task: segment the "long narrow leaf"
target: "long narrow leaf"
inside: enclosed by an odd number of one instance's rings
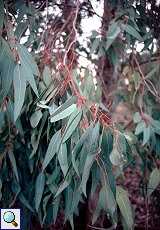
[[[13,80],[14,86],[14,98],[15,102],[14,111],[14,121],[16,122],[17,119],[19,115],[24,102],[25,93],[26,89],[26,79],[23,71],[20,65],[18,64],[17,64],[14,71],[14,76]]]

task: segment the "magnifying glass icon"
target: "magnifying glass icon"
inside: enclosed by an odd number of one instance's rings
[[[5,222],[13,224],[16,228],[18,225],[15,221],[15,216],[13,212],[12,211],[8,211],[4,213],[3,218]]]

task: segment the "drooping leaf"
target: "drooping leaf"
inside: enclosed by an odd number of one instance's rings
[[[60,200],[60,196],[56,196],[58,197],[54,198],[53,205],[53,216],[54,224],[56,222],[58,213]]]
[[[81,119],[82,113],[82,112],[81,108],[77,108],[72,114],[67,124],[64,134],[62,138],[62,143],[64,143],[72,134],[78,125]]]
[[[151,195],[160,183],[160,171],[156,168],[155,168],[150,175],[148,186],[147,191],[147,195],[148,197],[151,196]]]
[[[135,135],[133,133],[129,132],[124,132],[123,134],[128,141],[132,144],[136,144],[138,140],[137,139]]]
[[[144,146],[150,138],[151,132],[151,127],[146,127],[143,132],[143,141],[142,146]]]
[[[124,30],[129,34],[132,35],[132,36],[140,41],[142,41],[143,40],[139,33],[135,30],[136,29],[129,25],[123,25]]]
[[[143,132],[146,127],[146,123],[143,121],[141,122],[136,126],[135,133],[137,135]]]
[[[99,194],[99,203],[102,208],[108,213],[112,216],[116,209],[116,201],[112,191],[109,186],[103,186]]]
[[[43,75],[43,80],[46,86],[49,86],[51,82],[52,81],[50,68],[47,66],[45,66],[43,72],[42,77]]]
[[[118,166],[122,164],[122,160],[121,155],[117,148],[113,148],[113,150],[111,152],[109,157],[112,164],[114,165],[118,165]]]
[[[117,186],[116,191],[116,200],[117,202],[121,212],[126,222],[130,229],[131,227],[132,229],[133,223],[133,219],[132,215],[131,206],[130,202],[126,193],[121,187]]]
[[[33,72],[28,62],[24,59],[22,58],[25,58],[20,56],[20,60],[22,68],[28,81],[36,95],[38,96],[38,92],[36,82],[34,77]]]
[[[100,149],[99,148],[91,152],[87,155],[86,161],[85,163],[83,172],[82,177],[82,190],[85,196],[86,196],[86,184],[88,180],[91,168],[94,161],[95,156],[99,153]]]
[[[8,154],[9,158],[13,168],[15,174],[18,182],[19,182],[19,178],[17,168],[17,166],[16,162],[15,157],[12,151],[9,149]]]
[[[14,71],[15,65],[13,61],[11,60],[13,59],[7,59],[4,63],[2,69],[2,74],[1,72],[2,78],[2,83],[3,93],[3,97],[5,97],[7,95],[12,83]]]
[[[30,119],[31,126],[34,128],[38,125],[39,122],[42,117],[42,113],[41,110],[37,110],[37,111],[33,113]]]
[[[36,76],[39,76],[39,71],[37,65],[32,56],[24,45],[17,43],[17,47],[18,53],[19,54],[21,61],[22,59],[25,65],[25,61],[26,63],[27,61],[30,66],[33,72]]]
[[[142,119],[139,113],[140,112],[136,112],[134,116],[133,120],[135,123],[139,123]]]
[[[25,94],[26,88],[26,80],[25,75],[23,71],[21,66],[18,64],[17,64],[14,71],[13,83],[14,85],[14,101],[15,99],[14,108],[14,121],[16,122],[17,119],[21,111],[22,106],[23,106]]]
[[[58,160],[60,164],[61,168],[61,169],[63,172],[64,176],[65,176],[68,170],[68,163],[67,154],[67,150],[66,143],[62,143],[59,149],[58,156]]]
[[[55,133],[51,139],[51,140],[49,144],[45,157],[42,165],[43,169],[45,169],[54,156],[57,151],[58,153],[58,150],[60,145],[61,139],[61,131],[59,131]]]
[[[90,51],[90,56],[95,52],[98,47],[100,43],[100,38],[96,38],[93,43]]]
[[[43,172],[40,172],[36,180],[35,187],[35,206],[37,213],[39,208],[41,201],[42,197],[45,184],[45,176]]]
[[[4,5],[3,1],[0,1],[0,13],[1,17],[0,24],[0,31],[4,30],[3,29],[4,19]]]
[[[78,99],[78,97],[76,96],[72,96],[74,97],[71,97],[63,104],[54,111],[55,112],[51,114],[51,117],[55,116],[59,114],[65,110],[72,105],[76,103],[77,103]]]
[[[63,111],[56,115],[51,117],[50,121],[53,122],[55,122],[62,119],[67,117],[72,114],[72,113],[76,108],[76,104],[72,104],[72,105]]]

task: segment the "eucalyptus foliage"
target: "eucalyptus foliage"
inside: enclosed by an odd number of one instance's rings
[[[45,29],[42,12],[37,8],[36,4],[19,0],[8,3],[0,0],[0,111],[0,158],[1,162],[0,183],[0,191],[1,207],[19,207],[23,209],[23,228],[27,230],[32,223],[32,217],[36,218],[43,228],[56,222],[59,210],[63,209],[65,214],[64,222],[69,221],[74,230],[74,216],[78,214],[78,208],[80,203],[85,201],[89,196],[93,196],[97,187],[100,183],[97,207],[93,216],[92,224],[94,224],[102,209],[107,213],[112,225],[111,229],[115,229],[120,216],[125,229],[134,229],[133,210],[124,188],[117,186],[117,179],[134,160],[132,149],[133,144],[144,161],[143,151],[146,156],[146,150],[139,147],[148,145],[149,150],[155,159],[159,158],[160,136],[160,117],[157,115],[155,105],[159,108],[159,89],[155,89],[158,94],[154,95],[154,86],[146,79],[151,78],[156,82],[155,76],[159,70],[159,62],[147,73],[141,74],[137,65],[134,70],[127,62],[123,69],[124,76],[129,79],[130,89],[122,88],[116,92],[117,96],[129,103],[133,110],[133,103],[137,108],[133,120],[136,124],[135,135],[131,132],[125,130],[110,118],[109,111],[102,102],[102,89],[100,83],[97,79],[96,87],[91,73],[86,69],[83,78],[79,77],[80,68],[73,63],[73,57],[69,57],[68,52],[75,44],[74,38],[75,34],[73,23],[71,41],[62,32],[47,44],[47,39],[52,38],[50,28]],[[99,58],[107,53],[114,62],[116,68],[119,64],[119,57],[115,47],[119,47],[124,52],[129,48],[135,49],[136,42],[144,42],[143,50],[147,50],[149,45],[152,44],[148,55],[152,55],[155,28],[150,28],[141,23],[144,5],[146,1],[141,1],[141,14],[135,8],[132,1],[128,1],[129,8],[125,3],[119,15],[114,18],[105,34],[101,35],[99,31],[93,31],[90,41],[91,46],[88,60],[95,53]],[[148,183],[147,196],[150,196],[160,183],[160,174],[157,163],[156,167],[151,161],[150,168],[152,172]],[[144,82],[147,90],[142,106],[140,97]],[[63,47],[56,48],[55,41],[62,38]],[[110,8],[114,9],[117,4],[114,0]],[[52,16],[48,16],[48,23],[51,23]],[[122,37],[121,43],[116,39],[120,36]],[[71,65],[66,61],[67,57],[71,61]],[[56,1],[52,1],[53,7],[56,6]],[[79,11],[80,3],[78,5],[75,11]],[[54,33],[59,29],[57,23]],[[66,42],[73,42],[71,46]],[[148,16],[144,14],[146,21]]]

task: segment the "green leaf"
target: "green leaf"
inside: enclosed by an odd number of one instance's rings
[[[137,135],[143,132],[146,127],[146,123],[143,121],[141,122],[137,125],[137,126],[135,130],[135,135]]]
[[[136,112],[133,119],[134,123],[139,123],[142,119],[139,113],[140,112]]]
[[[72,114],[67,124],[64,134],[62,138],[62,143],[64,143],[72,134],[77,127],[81,119],[82,113],[82,112],[81,108],[78,107]]]
[[[63,111],[58,114],[54,116],[52,115],[51,119],[50,120],[51,122],[55,122],[62,119],[67,117],[71,115],[76,108],[76,104],[72,104],[72,105]]]
[[[123,25],[123,28],[128,34],[132,35],[132,36],[140,41],[142,41],[143,40],[139,33],[131,26],[129,25]]]
[[[39,208],[41,201],[42,197],[45,184],[45,176],[43,172],[40,172],[36,180],[35,187],[35,206],[37,213]]]
[[[155,168],[150,175],[149,181],[147,189],[147,195],[148,197],[151,196],[151,195],[160,183],[160,171],[156,168]]]
[[[95,52],[98,47],[100,43],[100,38],[96,38],[92,44],[92,46],[90,52],[90,56]]]
[[[2,81],[3,97],[5,97],[7,95],[12,83],[14,71],[15,66],[14,62],[10,59],[6,59],[3,65],[2,70],[1,77],[2,75]]]
[[[43,75],[43,80],[46,86],[49,86],[51,82],[52,81],[50,68],[47,66],[45,66],[43,72],[42,77]]]
[[[128,141],[132,143],[130,144],[136,144],[138,140],[137,139],[135,135],[133,133],[129,132],[124,132],[123,134]]]
[[[36,95],[38,96],[38,92],[35,79],[33,73],[33,72],[28,62],[24,59],[22,58],[25,58],[20,56],[20,60],[22,68],[28,81]]]
[[[93,162],[94,164],[94,159],[96,155],[100,152],[100,149],[99,148],[93,151],[88,154],[86,159],[83,172],[82,177],[82,190],[85,196],[87,196],[86,193],[86,184],[89,177],[90,172]]]
[[[44,160],[42,166],[43,170],[45,169],[50,162],[54,156],[56,152],[58,152],[59,147],[61,142],[61,131],[59,131],[55,133],[51,139],[51,140],[48,147]]]
[[[77,96],[73,96],[71,97],[63,104],[55,110],[53,114],[51,114],[51,117],[55,116],[59,114],[65,110],[72,105],[78,102],[78,97]]]
[[[78,176],[80,176],[79,173],[78,169],[79,163],[79,161],[77,164],[76,159],[78,158],[79,154],[81,151],[85,141],[86,141],[91,131],[92,129],[93,131],[93,125],[91,125],[82,136],[78,142],[77,142],[73,151],[72,152],[72,163],[75,170]]]
[[[56,197],[66,188],[67,188],[70,183],[70,181],[69,183],[66,179],[61,185],[58,190],[55,196]]]
[[[25,93],[26,89],[26,80],[25,75],[23,71],[21,66],[18,64],[17,64],[14,71],[13,83],[14,87],[14,101],[15,99],[14,108],[14,121],[16,122],[17,119],[19,115],[24,102]]]
[[[12,151],[9,149],[8,154],[8,156],[12,165],[14,171],[18,182],[19,182],[19,178],[17,168],[17,166],[16,162],[15,157]]]
[[[59,196],[55,198],[54,197],[53,206],[53,218],[55,224],[57,218],[59,207],[60,200],[60,196]]]
[[[92,226],[94,224],[99,216],[101,211],[101,207],[99,203],[99,201],[97,205],[97,206],[94,212],[92,219]]]
[[[102,188],[99,194],[99,203],[102,208],[108,213],[112,216],[114,213],[116,209],[116,201],[112,191],[109,186],[106,186],[102,187]]]
[[[95,30],[92,31],[92,36],[91,34],[90,39],[95,38],[99,35],[99,32]]]
[[[21,61],[22,59],[25,65],[25,61],[26,63],[27,61],[30,66],[33,72],[36,76],[39,76],[39,71],[36,63],[32,57],[32,56],[29,52],[24,45],[17,43],[17,47],[18,53],[20,57]]]
[[[4,5],[3,1],[0,1],[0,14],[1,18],[0,23],[0,31],[4,30],[3,29],[4,19]]]
[[[34,210],[29,203],[21,191],[18,196],[19,200],[30,210],[33,212],[36,212]]]
[[[143,132],[143,141],[142,146],[144,146],[150,138],[151,132],[151,127],[146,127]]]
[[[0,178],[0,202],[2,198],[2,180]]]
[[[30,121],[32,128],[35,128],[38,124],[41,118],[42,118],[42,114],[41,110],[38,110],[34,113],[33,113],[30,119]]]
[[[118,150],[119,149],[113,148],[112,152],[111,152],[109,157],[112,164],[114,165],[118,165],[118,166],[122,164],[122,157]]]
[[[109,48],[113,43],[119,34],[120,33],[120,29],[117,25],[117,27],[115,27],[115,32],[114,30],[113,34],[108,33],[107,36],[107,43],[105,49],[108,50]]]
[[[68,170],[68,163],[67,154],[67,150],[66,143],[62,143],[59,149],[58,156],[58,160],[60,164],[62,172],[63,170],[64,177],[65,177]]]
[[[131,227],[132,229],[133,224],[133,220],[131,206],[130,202],[126,193],[123,189],[117,186],[116,189],[116,200],[120,209],[121,212],[126,222],[130,229]]]

